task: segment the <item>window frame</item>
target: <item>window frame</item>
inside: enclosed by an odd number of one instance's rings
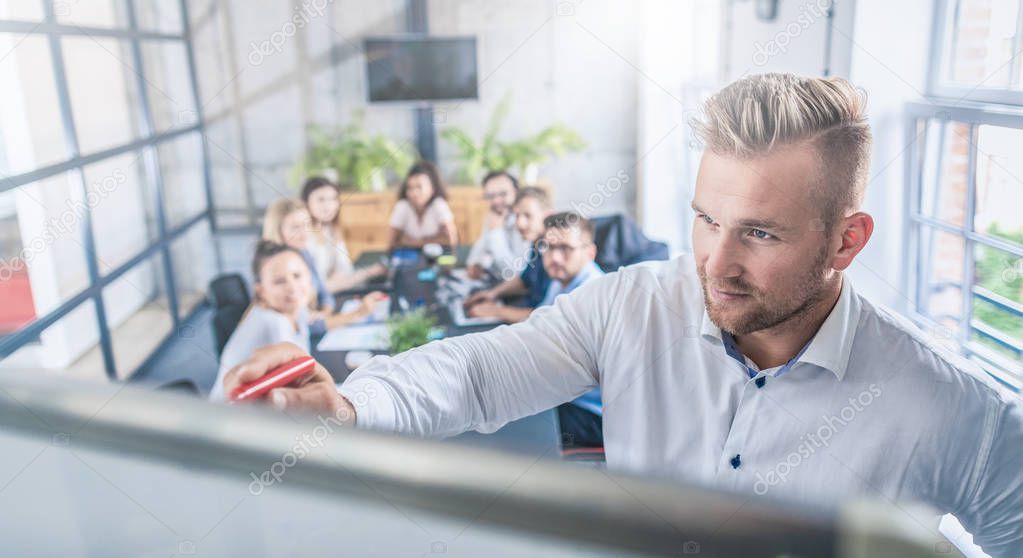
[[[974,230],[976,187],[977,135],[980,126],[989,125],[1023,130],[1023,108],[966,103],[954,100],[933,99],[927,102],[909,102],[906,108],[906,143],[909,147],[906,162],[904,251],[909,257],[903,259],[904,292],[909,293],[910,304],[908,310],[910,317],[923,327],[936,331],[942,327],[934,318],[921,311],[921,280],[925,272],[920,247],[923,233],[932,230],[941,231],[961,238],[964,246],[962,277],[964,284],[959,286],[963,295],[963,306],[958,338],[960,350],[967,357],[976,362],[998,381],[1017,391],[1023,388],[1023,365],[1013,362],[970,339],[971,332],[991,337],[972,316],[975,299],[979,298],[1023,319],[1023,305],[1012,301],[993,299],[990,292],[975,284],[975,248],[980,245],[1003,251],[1023,259],[1023,246]],[[921,198],[926,164],[939,164],[924,161],[926,136],[920,139],[920,125],[932,120],[967,124],[970,136],[963,224],[959,226],[922,213]],[[1009,346],[1023,356],[1023,343],[1009,339]]]
[[[0,337],[0,359],[5,358],[24,346],[37,342],[42,332],[88,301],[93,301],[99,328],[99,345],[108,379],[129,378],[146,367],[159,351],[191,316],[201,308],[201,302],[184,311],[179,311],[173,264],[170,252],[171,244],[205,222],[214,236],[218,230],[214,212],[206,128],[198,86],[196,65],[187,0],[177,0],[182,26],[180,35],[140,29],[134,0],[119,0],[127,18],[127,27],[107,28],[87,27],[57,22],[54,0],[40,0],[43,6],[43,21],[0,20],[0,32],[42,36],[47,39],[53,70],[67,157],[63,161],[13,176],[0,177],[0,193],[11,191],[62,173],[69,173],[73,187],[87,193],[84,168],[90,164],[126,153],[140,151],[144,154],[143,177],[153,186],[158,236],[143,249],[109,272],[101,273],[97,259],[91,209],[87,205],[80,226],[88,271],[88,286],[49,312],[10,334]],[[129,41],[135,72],[127,81],[138,90],[137,106],[129,107],[141,114],[139,138],[127,143],[83,156],[80,150],[72,112],[61,39],[69,36],[119,39]],[[103,294],[104,288],[151,257],[161,258],[168,308],[174,328],[136,369],[120,375],[114,357],[112,332],[106,316]],[[151,102],[146,86],[146,70],[141,51],[142,41],[180,41],[186,48],[190,99],[195,104],[195,123],[155,133]],[[196,132],[201,140],[201,161],[206,208],[174,227],[168,227],[165,189],[159,163],[157,147]],[[218,244],[214,242],[216,271],[222,270],[222,257]]]
[[[944,80],[944,71],[949,68],[955,42],[954,32],[954,24],[958,15],[959,0],[935,0],[931,39],[931,56],[928,63],[927,78],[927,90],[930,95],[938,98],[953,99],[957,102],[966,101],[1012,105],[1023,105],[1023,88],[1016,90],[1005,88],[981,87],[977,86],[969,87]],[[1017,31],[1012,49],[1012,53],[1019,53],[1023,45],[1023,2],[1017,11]],[[1009,66],[1010,74],[1009,84],[1020,78],[1016,71],[1023,71],[1014,64]]]

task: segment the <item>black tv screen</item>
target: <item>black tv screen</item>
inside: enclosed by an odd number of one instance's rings
[[[416,36],[408,37],[365,38],[365,48],[369,102],[418,101],[433,101],[478,98],[478,86],[476,47],[476,37],[433,37]]]

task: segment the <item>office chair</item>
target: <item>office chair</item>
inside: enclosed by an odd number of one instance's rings
[[[213,309],[213,317],[212,324],[218,357],[220,356],[229,338],[240,322],[251,301],[249,293],[245,282],[241,275],[237,273],[219,275],[211,281],[208,291],[208,298]]]
[[[595,217],[591,219],[594,226],[594,239],[597,249],[596,264],[606,272],[613,272],[622,267],[645,261],[660,260],[667,260],[669,256],[668,246],[664,243],[647,238],[635,222],[623,214],[615,214],[608,216]]]

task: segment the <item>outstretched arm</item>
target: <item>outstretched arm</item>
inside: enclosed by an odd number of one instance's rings
[[[355,406],[359,426],[431,437],[446,437],[470,430],[493,432],[508,422],[555,406],[587,392],[598,384],[599,373],[598,352],[601,345],[617,279],[610,276],[591,282],[572,293],[558,298],[554,305],[539,309],[525,322],[481,333],[435,342],[393,357],[376,357],[352,374],[338,390]]]

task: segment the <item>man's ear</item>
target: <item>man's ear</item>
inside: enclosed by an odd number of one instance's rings
[[[832,258],[831,268],[842,271],[849,267],[858,253],[865,247],[873,232],[874,224],[873,217],[864,212],[857,212],[843,219],[838,225],[836,237],[833,241],[837,246],[837,250]]]

